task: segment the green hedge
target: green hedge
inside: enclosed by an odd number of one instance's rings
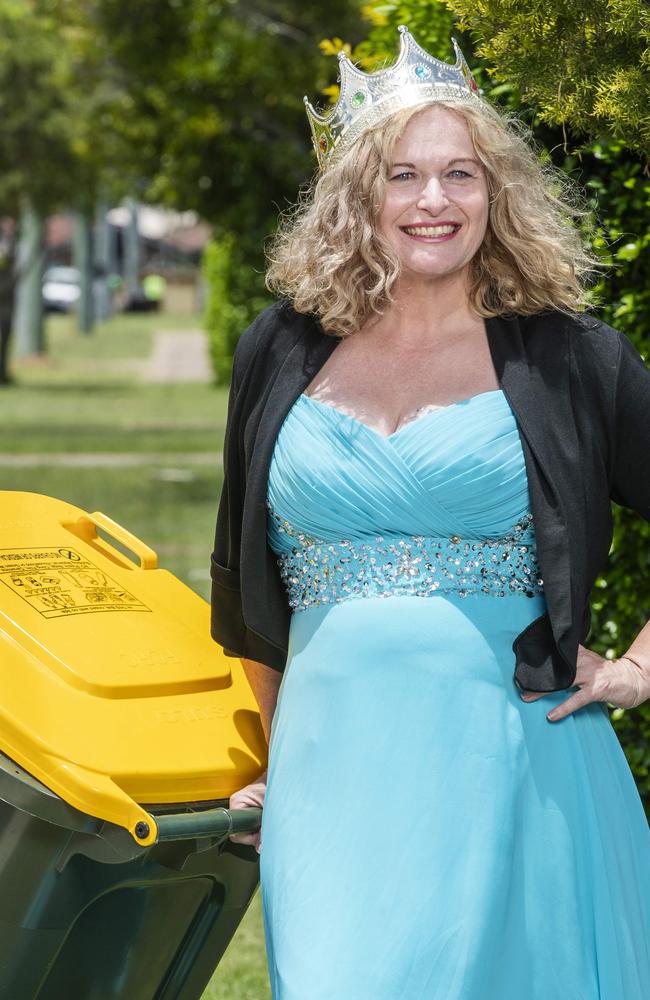
[[[238,237],[232,233],[226,233],[214,239],[206,246],[203,257],[203,276],[208,289],[204,319],[204,325],[208,336],[211,356],[217,384],[229,384],[232,370],[232,359],[235,347],[240,335],[258,313],[272,301],[264,286],[264,263],[261,251],[245,252]]]
[[[595,246],[612,257],[612,265],[597,290],[602,303],[597,312],[608,323],[626,334],[646,360],[650,360],[650,263],[647,250],[650,239],[650,181],[641,164],[619,143],[604,140],[587,145],[579,156],[566,157],[565,164],[570,171],[579,170],[582,182],[592,197],[594,210],[601,227]],[[622,655],[650,616],[650,525],[631,511],[614,506],[615,531],[606,574],[597,581],[592,600],[593,618],[589,646],[604,656]],[[612,710],[612,719],[634,773],[650,819],[650,701],[631,711]]]

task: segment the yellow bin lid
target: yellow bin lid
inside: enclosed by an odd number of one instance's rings
[[[89,514],[66,502],[37,494],[0,490],[0,750],[71,805],[89,815],[115,823],[134,833],[137,824],[147,822],[151,834],[137,841],[144,846],[155,841],[157,830],[143,805],[194,802],[225,798],[258,775],[265,765],[267,748],[255,700],[239,660],[226,656],[209,635],[209,605],[169,572],[158,568],[156,553],[102,513]],[[115,545],[115,541],[135,555],[139,565]]]

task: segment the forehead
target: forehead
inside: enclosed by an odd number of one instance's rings
[[[446,108],[434,106],[417,113],[411,118],[402,135],[395,143],[392,158],[393,162],[412,162],[417,158],[424,158],[430,160],[448,160],[462,157],[473,158],[476,154],[466,122],[461,116]]]

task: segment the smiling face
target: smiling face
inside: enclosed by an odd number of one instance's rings
[[[388,169],[384,201],[377,222],[378,228],[400,260],[402,277],[412,282],[463,277],[471,260],[483,241],[488,221],[488,190],[485,169],[476,155],[466,122],[451,110],[435,105],[416,114],[409,122],[401,138],[396,142]]]

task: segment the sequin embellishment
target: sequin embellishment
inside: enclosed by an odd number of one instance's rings
[[[367,541],[344,539],[334,543],[299,532],[285,519],[280,517],[267,500],[267,507],[277,531],[296,539],[296,545],[277,559],[281,576],[288,594],[290,608],[296,610],[368,596],[386,597],[397,595],[429,596],[434,593],[455,593],[461,597],[481,593],[499,597],[518,592],[530,597],[543,593],[543,583],[537,561],[532,516],[529,512],[504,537],[484,539],[463,539],[456,535],[447,538],[397,535],[377,536]]]

